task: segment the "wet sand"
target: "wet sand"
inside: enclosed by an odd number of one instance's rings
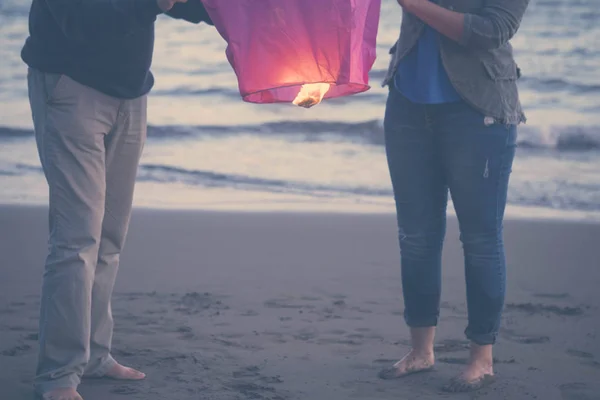
[[[450,219],[444,259],[442,316],[437,341],[438,371],[397,381],[379,381],[377,372],[403,355],[408,349],[408,336],[402,320],[401,284],[394,215],[175,212],[137,209],[133,217],[126,251],[123,255],[113,305],[116,324],[113,353],[120,362],[142,369],[149,377],[140,384],[85,380],[80,389],[86,400],[141,399],[149,400],[210,399],[316,400],[379,399],[557,399],[580,400],[600,399],[600,224],[553,221],[507,221],[505,233],[509,264],[507,306],[496,351],[498,383],[475,394],[446,395],[439,388],[463,366],[467,353],[463,332],[467,321],[462,256],[455,219]],[[44,208],[0,206],[0,400],[32,399],[31,381],[36,361],[39,294],[46,243],[47,221]]]

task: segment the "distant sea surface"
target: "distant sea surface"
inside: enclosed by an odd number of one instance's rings
[[[378,58],[371,74],[372,89],[364,94],[328,101],[307,111],[291,105],[257,105],[241,102],[235,76],[225,57],[225,43],[211,26],[191,24],[161,16],[157,23],[157,38],[153,69],[157,84],[149,97],[149,138],[140,167],[135,202],[136,206],[241,210],[291,210],[388,212],[394,210],[390,180],[384,155],[382,121],[387,90],[379,86],[390,58],[387,53],[397,37],[401,18],[401,9],[394,0],[383,0],[378,42]],[[519,129],[519,148],[510,183],[508,216],[570,217],[600,219],[600,9],[598,0],[532,0],[520,30],[512,42],[523,77],[519,82],[521,97],[529,121]],[[0,0],[0,203],[43,204],[47,202],[47,189],[36,153],[26,89],[26,67],[20,59],[20,52],[28,31],[29,0]]]

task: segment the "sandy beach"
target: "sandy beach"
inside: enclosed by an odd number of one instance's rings
[[[408,348],[408,335],[403,323],[399,258],[394,215],[311,214],[301,213],[224,213],[136,210],[133,216],[127,248],[123,256],[113,304],[116,326],[113,355],[121,362],[141,369],[149,375],[141,384],[85,380],[80,389],[86,400],[138,399],[151,400],[215,399],[313,400],[382,399],[600,399],[600,225],[574,222],[507,220],[505,234],[509,265],[506,310],[496,351],[498,383],[476,394],[450,395],[442,393],[440,387],[459,370],[467,354],[463,331],[466,324],[466,312],[462,257],[455,219],[450,219],[445,255],[442,315],[437,342],[437,372],[395,381],[378,380],[377,371],[402,356]],[[47,221],[45,208],[0,206],[0,400],[32,399],[31,381],[36,362],[39,295],[46,245]]]

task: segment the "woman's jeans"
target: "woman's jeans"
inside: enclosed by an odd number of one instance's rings
[[[384,125],[388,163],[394,191],[398,220],[403,292],[405,305],[404,319],[409,327],[432,327],[437,325],[440,309],[441,281],[441,257],[446,225],[447,198],[450,192],[459,223],[464,252],[468,315],[468,326],[465,331],[466,337],[478,345],[495,344],[504,303],[506,280],[506,267],[502,233],[502,221],[505,208],[509,178],[516,147],[516,126],[501,124],[485,116],[463,102],[429,105],[411,103],[392,86],[387,102]]]

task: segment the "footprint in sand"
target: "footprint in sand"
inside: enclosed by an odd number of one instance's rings
[[[355,339],[360,340],[365,339],[365,336],[362,334],[349,334],[345,336],[350,339]]]
[[[398,361],[397,359],[386,359],[382,358],[373,360],[374,365],[375,364],[382,365],[392,365]]]
[[[587,384],[583,383],[567,383],[559,386],[560,393],[563,400],[600,400],[600,388],[590,388]]]
[[[445,309],[450,310],[456,312],[460,312],[461,308],[460,306],[451,304],[450,302],[444,301],[442,303],[441,301],[440,307],[441,309]]]
[[[456,365],[467,365],[468,361],[468,359],[466,358],[452,357],[441,357],[436,360],[442,363]],[[503,360],[494,358],[494,364],[517,364],[516,360],[513,358],[507,360]]]
[[[550,341],[550,337],[542,335],[534,335],[520,334],[512,330],[504,328],[500,330],[501,335],[506,339],[513,342],[524,344],[538,344],[545,343]]]
[[[283,397],[266,397],[266,396],[274,393],[275,389],[269,386],[262,385],[249,382],[235,382],[230,385],[230,388],[242,395],[243,395],[245,399],[283,399]]]
[[[185,326],[181,326],[176,329],[176,332],[180,334],[180,339],[187,340],[191,340],[195,339],[195,335],[191,327]]]
[[[598,369],[600,369],[600,362],[595,360],[589,360],[584,363],[584,364],[591,367]]]
[[[284,299],[278,298],[280,299],[271,299],[264,302],[265,307],[269,308],[280,309],[314,309],[315,306],[308,304],[300,304],[293,300],[295,299]]]
[[[121,395],[129,395],[136,394],[140,392],[138,388],[131,386],[126,385],[122,385],[114,388],[110,391],[111,393]]]
[[[147,367],[157,367],[166,370],[183,369],[184,366],[199,364],[200,360],[192,353],[183,353],[172,351],[163,351],[159,352],[154,352],[151,357],[144,357],[148,359]]]
[[[307,342],[316,339],[318,335],[318,333],[314,330],[305,329],[293,335],[294,339]]]
[[[15,357],[20,356],[26,353],[30,350],[31,350],[31,346],[30,346],[26,344],[21,344],[8,349],[1,352],[0,355],[10,357]]]
[[[321,301],[324,300],[320,297],[310,296],[302,296],[301,295],[300,300],[305,301]]]
[[[467,358],[449,357],[440,357],[442,358],[437,358],[437,361],[442,363],[454,365],[467,365],[468,361],[468,359]]]
[[[435,353],[447,353],[461,351],[465,350],[469,348],[469,343],[468,341],[453,339],[447,339],[434,346]]]
[[[583,351],[572,349],[570,349],[566,352],[571,356],[576,357],[582,360],[582,364],[591,367],[598,369],[600,369],[600,362],[596,360],[594,360],[594,355],[590,353]]]
[[[12,326],[7,329],[14,332],[18,332],[31,331],[32,329],[27,327],[19,326]]]
[[[144,314],[150,315],[152,316],[157,315],[159,316],[168,314],[168,310],[163,308],[161,309],[156,309],[148,310],[144,311]]]
[[[352,307],[351,310],[354,311],[365,314],[369,314],[373,313],[373,311],[368,309],[363,308],[356,306],[358,307]]]
[[[570,317],[583,315],[584,311],[584,307],[571,307],[567,306],[563,307],[555,305],[550,305],[527,303],[510,303],[506,305],[506,311],[515,311],[524,312],[533,315],[538,315],[551,314],[561,316],[568,316]]]
[[[338,345],[355,346],[359,346],[363,344],[363,342],[359,340],[347,339],[322,338],[324,339],[320,339],[316,342],[319,344],[329,344]]]
[[[245,337],[246,335],[242,333],[221,333],[219,336],[223,338],[232,339],[241,339]]]
[[[268,332],[263,332],[262,335],[272,338],[273,342],[280,344],[286,343],[287,341],[284,334],[279,332],[270,332],[266,331]]]
[[[346,302],[342,299],[334,300],[332,304],[337,307],[344,307],[346,306]]]
[[[266,376],[261,373],[261,367],[254,365],[239,368],[231,374],[236,380],[225,386],[229,389],[242,395],[244,399],[284,400],[287,397],[277,393],[276,388],[270,385],[283,383],[283,379],[279,375],[273,376]]]
[[[338,315],[336,309],[330,307],[326,307],[320,310],[314,310],[310,311],[310,314],[314,314],[320,316],[319,321],[329,320],[334,319],[342,319],[342,316]]]
[[[229,309],[229,306],[225,305],[222,300],[222,296],[217,296],[210,293],[205,293],[191,292],[184,295],[173,303],[177,306],[176,310],[187,315],[193,315],[209,311],[219,315],[221,311]]]
[[[568,354],[575,357],[585,359],[592,359],[595,357],[590,353],[573,349],[569,349],[568,351],[567,349],[567,354]]]
[[[261,376],[259,379],[261,382],[269,384],[275,384],[282,383],[285,381],[278,375],[274,376]]]
[[[246,378],[256,378],[260,381],[264,383],[269,384],[283,383],[283,379],[279,375],[273,376],[263,376],[260,372],[260,367],[256,366],[248,366],[235,371],[232,374],[233,377],[237,379]]]
[[[540,298],[559,299],[566,299],[570,297],[570,295],[566,293],[537,293],[532,296]]]
[[[115,293],[115,297],[123,300],[132,301],[143,299],[152,298],[158,298],[165,297],[165,295],[161,295],[159,294],[155,291],[151,292],[137,292],[119,293]]]
[[[260,375],[260,368],[257,366],[249,366],[240,369],[236,371],[232,372],[233,377],[235,378],[239,378],[256,377]]]
[[[190,333],[192,332],[192,328],[187,326],[181,326],[176,329],[176,330],[178,333],[187,334],[185,333]]]
[[[113,348],[111,352],[114,356],[119,357],[117,358],[131,357],[135,356],[139,354],[139,351],[134,352],[132,351],[122,349],[114,348]]]

